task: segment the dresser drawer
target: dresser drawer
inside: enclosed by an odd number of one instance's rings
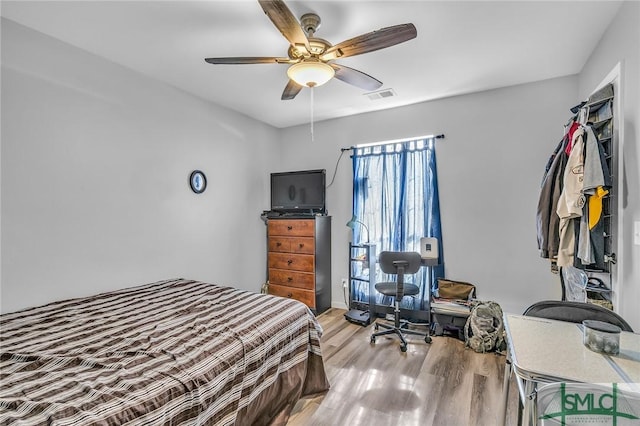
[[[272,236],[268,238],[268,250],[271,252],[287,252],[305,254],[314,254],[315,248],[315,240],[311,237],[294,237]]]
[[[268,267],[271,268],[282,269],[296,271],[308,272],[313,273],[314,271],[314,255],[270,252],[268,255]]]
[[[292,253],[309,254],[314,254],[315,250],[315,241],[313,237],[299,237],[297,238],[291,238],[290,250]]]
[[[282,285],[304,289],[311,290],[315,290],[315,276],[313,273],[292,271],[272,268],[269,268],[269,283],[271,284]]]
[[[311,308],[315,308],[315,293],[312,291],[283,286],[269,284],[269,294],[282,297],[295,299],[305,304]]]
[[[315,223],[313,219],[277,219],[268,221],[268,236],[303,236],[314,237],[315,233]]]
[[[291,240],[289,237],[277,236],[270,236],[268,239],[268,252],[291,252]]]

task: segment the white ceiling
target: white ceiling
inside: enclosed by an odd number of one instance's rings
[[[497,1],[311,1],[286,1],[295,17],[311,11],[321,16],[322,24],[316,35],[335,44],[358,35],[392,25],[411,22],[417,27],[417,38],[393,47],[336,61],[369,74],[384,82],[383,89],[393,89],[398,96],[372,101],[361,90],[335,79],[314,91],[314,117],[316,121],[578,73],[618,10],[619,1]],[[305,89],[292,101],[281,101],[280,96],[287,81],[285,64],[211,65],[204,62],[204,57],[247,56],[286,56],[288,44],[254,0],[229,1],[42,1],[1,1],[2,16],[193,94],[277,127],[286,127],[310,122],[310,89]]]

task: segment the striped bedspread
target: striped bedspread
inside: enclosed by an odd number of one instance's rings
[[[305,305],[295,301],[200,282],[177,279],[101,294],[91,297],[63,301],[0,316],[0,424],[41,425],[219,425],[282,424],[286,421],[292,407],[301,396],[316,394],[328,389],[319,344],[321,329],[315,318]]]

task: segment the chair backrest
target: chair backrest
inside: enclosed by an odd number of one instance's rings
[[[379,254],[378,259],[381,269],[384,273],[391,274],[398,274],[397,268],[400,263],[404,266],[404,274],[415,274],[420,268],[422,259],[419,253],[415,252],[404,252],[384,251]]]
[[[565,301],[542,301],[534,304],[527,308],[523,315],[577,323],[582,323],[583,320],[597,320],[618,326],[624,331],[633,332],[633,330],[627,322],[615,312],[598,305],[583,302]]]

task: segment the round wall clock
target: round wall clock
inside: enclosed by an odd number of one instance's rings
[[[194,193],[199,194],[204,192],[206,188],[207,184],[206,177],[202,171],[198,170],[194,170],[191,174],[189,180],[190,186]]]

